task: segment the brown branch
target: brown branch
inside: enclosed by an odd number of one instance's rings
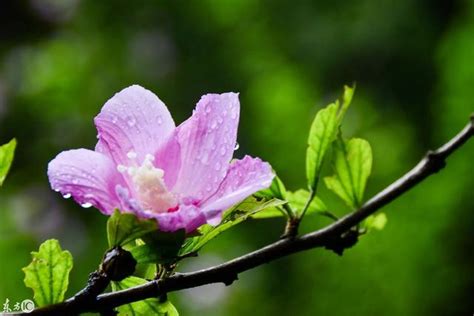
[[[381,208],[402,195],[429,176],[437,172],[445,166],[445,159],[455,151],[474,135],[474,114],[466,127],[453,138],[437,150],[428,152],[425,156],[415,167],[385,189],[373,197],[358,210],[317,231],[298,237],[283,239],[255,251],[214,267],[190,273],[176,274],[163,280],[154,280],[143,285],[116,292],[99,295],[94,302],[82,306],[75,296],[65,302],[34,310],[30,315],[72,315],[87,312],[96,312],[113,309],[118,306],[162,295],[167,293],[214,283],[222,283],[229,285],[238,279],[238,274],[274,260],[301,251],[326,246],[349,231],[356,225]]]

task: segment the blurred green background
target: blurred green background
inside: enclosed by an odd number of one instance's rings
[[[188,117],[200,95],[210,92],[240,91],[242,110],[237,157],[247,153],[270,161],[291,190],[304,186],[304,158],[307,133],[315,111],[339,96],[345,83],[357,82],[357,93],[344,125],[345,136],[362,136],[371,142],[374,154],[374,168],[366,196],[373,195],[414,165],[427,149],[442,144],[463,126],[474,109],[474,1],[390,0],[331,1],[237,0],[155,1],[27,0],[0,2],[0,144],[16,136],[19,143],[13,168],[0,194],[0,304],[31,298],[32,294],[23,284],[22,268],[28,264],[31,252],[45,239],[55,237],[76,257],[68,295],[80,289],[106,249],[105,217],[93,209],[86,210],[50,190],[46,174],[47,162],[64,149],[95,146],[96,134],[92,120],[109,96],[135,82],[155,92],[168,106],[178,124]],[[240,280],[230,287],[215,285],[170,295],[183,315],[471,315],[474,311],[474,219],[473,178],[474,145],[472,141],[449,159],[447,168],[384,209],[390,218],[385,230],[363,237],[359,244],[341,257],[327,251],[315,250],[286,258],[241,275]],[[277,239],[285,224],[279,219],[249,222],[230,231],[206,247],[199,258],[189,259],[182,269],[188,270],[209,266],[250,251]],[[324,188],[319,192],[341,215],[348,211]],[[303,228],[306,232],[327,223],[324,218],[308,217]]]

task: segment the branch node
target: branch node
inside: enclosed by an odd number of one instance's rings
[[[446,166],[445,158],[441,156],[437,151],[429,150],[426,155],[427,161],[427,167],[435,173],[436,173],[442,169]]]
[[[75,295],[72,300],[81,304],[87,305],[93,303],[98,295],[105,291],[105,290],[109,284],[110,280],[106,274],[102,271],[95,271],[90,274],[86,287]]]
[[[223,285],[230,286],[233,282],[238,280],[238,274],[236,273],[234,274],[227,276],[229,277],[224,278],[222,282],[225,284]]]
[[[293,239],[297,236],[300,220],[299,218],[292,218],[287,221],[284,233],[280,236],[280,239]]]
[[[332,251],[341,256],[343,255],[344,250],[352,247],[358,242],[359,232],[355,229],[350,229],[350,230],[343,234],[332,238],[328,240],[324,247],[327,249]]]

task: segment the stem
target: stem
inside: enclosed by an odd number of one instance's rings
[[[280,237],[283,238],[293,238],[297,236],[300,223],[308,209],[315,196],[315,190],[311,188],[309,190],[309,196],[302,210],[301,214],[294,214],[292,217],[288,218],[284,234]]]
[[[304,217],[315,196],[315,190],[311,189],[309,191],[309,195],[308,200],[307,200],[299,217],[300,220]]]
[[[340,220],[339,219],[336,215],[329,211],[322,211],[317,213],[319,214],[319,215],[327,217],[333,220],[334,221]]]
[[[295,216],[295,212],[294,211],[289,204],[290,203],[286,203],[282,205],[282,206],[286,212],[286,214],[290,220],[293,220]]]
[[[469,124],[452,139],[435,151],[429,151],[421,161],[412,169],[381,192],[377,194],[356,211],[347,215],[326,227],[300,237],[288,238],[280,240],[255,251],[219,265],[191,273],[175,274],[165,279],[151,281],[143,285],[116,292],[99,295],[93,303],[84,305],[75,296],[65,302],[37,309],[29,315],[66,315],[109,310],[121,305],[163,295],[167,293],[214,283],[232,284],[238,278],[238,274],[285,256],[298,252],[319,247],[324,247],[330,244],[334,239],[338,238],[360,222],[412,188],[429,176],[437,172],[445,166],[445,159],[464,144],[468,139],[474,135],[474,116],[472,116]]]

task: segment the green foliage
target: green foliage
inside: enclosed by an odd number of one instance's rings
[[[364,222],[364,223],[363,227],[368,231],[370,231],[374,229],[377,230],[383,230],[387,222],[387,217],[385,213],[377,213],[379,214],[372,215],[367,218]]]
[[[307,190],[301,189],[294,192],[286,191],[286,196],[287,202],[292,210],[296,213],[301,213],[307,201],[310,197],[310,194]],[[275,206],[273,207],[269,207],[253,215],[252,214],[252,218],[260,219],[271,218],[286,216],[286,214],[281,208],[281,206]],[[326,212],[328,209],[324,202],[318,197],[314,197],[312,201],[308,207],[306,214],[308,215],[318,213]]]
[[[276,199],[283,200],[281,201],[287,200],[287,191],[285,186],[281,179],[277,176],[275,176],[270,187],[266,189],[260,191],[254,194],[255,197],[267,200]],[[258,218],[262,219],[267,218],[278,217],[283,215],[289,218],[293,218],[295,216],[294,212],[290,206],[288,204],[280,206],[274,207],[269,207],[259,212],[252,215],[252,218]],[[274,171],[275,175],[277,173]]]
[[[134,244],[131,243],[127,246],[127,250],[131,252],[132,255],[137,262],[135,271],[133,275],[139,277],[146,279],[152,279],[156,276],[157,270],[157,266],[160,262],[158,256],[151,252],[148,245],[141,239],[137,239]],[[148,247],[141,249],[141,247],[146,245]]]
[[[157,274],[158,269],[156,264],[150,264],[146,263],[144,264],[138,263],[140,264],[137,264],[134,276],[140,277],[146,279],[153,279]]]
[[[34,294],[34,299],[38,306],[43,306],[61,302],[64,298],[65,293],[68,287],[69,279],[69,274],[73,265],[73,258],[69,251],[62,251],[59,242],[54,239],[50,239],[41,244],[38,252],[32,252],[33,261],[27,267],[23,268],[25,275],[24,284],[33,290]]]
[[[285,206],[283,204],[282,205],[271,207],[266,208],[263,210],[252,215],[251,214],[251,218],[256,219],[265,219],[279,217],[288,217],[288,212],[281,206]]]
[[[338,107],[337,103],[333,103],[318,112],[312,124],[308,140],[308,146],[306,158],[306,168],[308,185],[311,190],[315,190],[318,182],[320,172],[326,152],[330,144],[334,140],[337,130],[337,115]]]
[[[177,310],[169,300],[162,302],[156,298],[150,298],[145,300],[144,300],[121,306],[117,308],[119,315],[126,315],[145,316],[149,315],[168,316],[178,316],[179,314]],[[133,276],[119,282],[112,282],[112,287],[113,291],[117,291],[126,289],[144,284],[148,281],[147,280]]]
[[[168,263],[176,261],[180,249],[186,237],[186,233],[184,229],[173,232],[168,232],[154,231],[143,236],[142,237],[143,243],[139,242],[138,246],[131,249],[132,254],[138,263]]]
[[[131,252],[138,264],[153,263],[159,263],[161,258],[160,257],[156,252],[154,248],[148,244],[143,243],[143,244],[137,246],[132,248],[130,252]]]
[[[294,192],[288,191],[287,197],[288,201],[291,206],[297,213],[301,213],[306,203],[310,197],[310,193],[307,190],[301,189]],[[328,209],[324,202],[318,197],[314,197],[308,207],[306,214],[308,215],[310,214],[324,212],[328,210]]]
[[[287,202],[277,199],[273,199],[268,201],[262,200],[258,200],[254,197],[250,197],[239,204],[226,211],[223,215],[222,221],[218,226],[214,227],[210,225],[203,225],[198,230],[199,235],[195,237],[188,239],[181,250],[179,254],[184,255],[198,251],[210,241],[220,234],[236,225],[241,223],[250,218],[251,218],[260,212],[268,208],[275,208]]]
[[[17,144],[15,139],[12,139],[11,141],[1,146],[0,147],[0,185],[1,187],[7,175],[13,160],[14,156],[14,152]]]
[[[115,210],[108,220],[107,225],[107,230],[108,242],[110,247],[116,246],[120,246],[124,245],[149,233],[157,230],[157,225],[156,221],[152,220],[142,220],[137,218],[136,215],[129,213],[122,213],[121,214],[119,210]]]
[[[355,84],[354,87],[344,86],[344,92],[342,98],[342,102],[338,116],[338,123],[341,124],[345,114],[351,103],[354,95],[355,89]]]
[[[146,245],[144,241],[140,239],[137,239],[135,245],[131,246],[129,243],[128,249],[132,254],[137,263],[135,271],[133,275],[139,277],[146,279],[151,279],[155,277],[157,272],[157,263],[159,263],[156,255],[152,253],[147,253],[149,248],[150,247],[146,247],[147,251],[138,249],[142,246]]]
[[[352,208],[357,208],[361,206],[366,185],[369,176],[371,172],[372,164],[372,153],[370,145],[367,141],[359,138],[354,138],[347,141],[342,139],[341,135],[333,144],[333,167],[335,174],[324,179],[326,186],[335,193],[342,199]]]
[[[155,220],[143,220],[136,217],[136,215],[129,213],[121,213],[116,209],[107,222],[107,231],[109,247],[129,245],[125,248],[130,251],[138,264],[153,263],[166,263],[175,261],[179,250],[184,241],[186,234],[184,228],[175,232],[163,232],[159,231]],[[131,244],[134,240],[137,243]]]
[[[287,191],[284,184],[281,179],[277,176],[276,175],[274,179],[272,182],[271,186],[268,188],[260,191],[253,195],[260,198],[262,198],[270,199],[277,198],[275,199],[285,200]]]
[[[308,145],[306,157],[306,172],[309,190],[315,191],[319,180],[321,169],[323,165],[324,159],[331,143],[335,140],[339,127],[353,97],[354,89],[347,86],[345,86],[345,90],[343,95],[342,102],[336,101],[318,112],[311,126],[308,139]]]

